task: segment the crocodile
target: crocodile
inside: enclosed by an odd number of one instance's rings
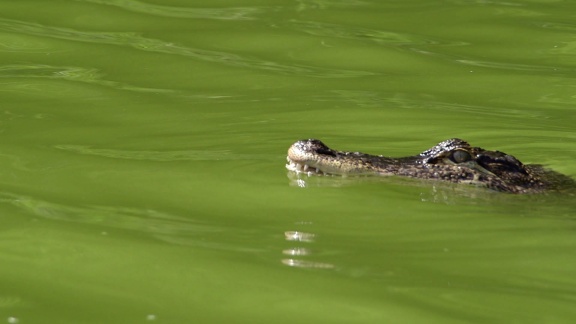
[[[513,156],[499,151],[493,151],[471,146],[468,142],[457,138],[452,138],[439,143],[417,155],[397,158],[374,155],[364,153],[333,150],[317,139],[310,139],[297,141],[288,149],[286,169],[299,174],[316,175],[339,175],[343,176],[360,175],[401,176],[420,179],[427,179],[455,183],[468,183],[498,191],[520,194],[540,193],[552,191],[561,191],[567,188],[572,188],[576,187],[574,180],[567,176],[545,168],[541,165],[529,164],[524,164]]]

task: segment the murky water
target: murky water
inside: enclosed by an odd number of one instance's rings
[[[551,1],[497,2],[475,1],[314,1],[236,2],[88,0],[45,2],[25,0],[0,3],[0,257],[0,323],[176,323],[199,322],[273,323],[294,322],[364,323],[387,322],[420,323],[501,322],[566,323],[576,320],[576,258],[576,203],[572,195],[514,196],[475,188],[398,179],[320,177],[295,179],[284,169],[286,149],[297,139],[316,137],[334,148],[395,156],[416,154],[446,138],[461,137],[478,146],[504,151],[527,163],[539,163],[576,177],[575,87],[576,68],[573,15],[576,5]]]

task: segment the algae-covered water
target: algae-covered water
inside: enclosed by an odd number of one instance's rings
[[[566,194],[523,196],[498,193],[476,188],[397,179],[311,178],[295,179],[284,169],[286,150],[296,139],[319,138],[335,149],[399,156],[416,154],[447,138],[458,137],[485,148],[504,151],[527,163],[539,163],[576,178],[576,86],[576,3],[564,1],[397,1],[317,0],[275,1],[81,0],[41,1],[23,0],[0,2],[0,323],[13,323],[515,323],[569,323],[576,320],[576,199]]]

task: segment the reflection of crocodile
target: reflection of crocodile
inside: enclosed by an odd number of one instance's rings
[[[500,191],[515,193],[536,193],[553,190],[561,190],[565,188],[576,186],[574,180],[566,176],[550,170],[545,169],[539,165],[524,165],[514,157],[498,151],[490,151],[477,147],[473,147],[461,139],[449,139],[415,156],[395,158],[371,155],[359,152],[347,152],[332,150],[320,141],[315,139],[297,141],[289,148],[286,168],[297,173],[318,174],[352,175],[393,175],[424,179],[434,179],[457,183],[470,183]]]

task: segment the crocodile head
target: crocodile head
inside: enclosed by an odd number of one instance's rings
[[[536,193],[561,188],[568,184],[573,185],[574,181],[570,178],[553,171],[547,170],[538,165],[525,165],[513,156],[499,151],[492,151],[472,146],[463,140],[455,138],[444,141],[417,155],[397,158],[374,155],[358,152],[339,151],[331,149],[319,140],[311,139],[298,141],[289,148],[286,167],[293,172],[311,175],[315,174],[348,175],[364,175],[403,176],[421,179],[427,179],[458,183],[469,183],[501,191],[515,193]]]

